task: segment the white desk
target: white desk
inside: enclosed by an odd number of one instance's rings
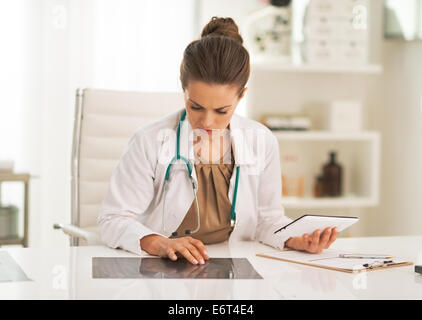
[[[17,262],[32,281],[20,282],[0,283],[0,299],[176,299],[310,299],[422,299],[422,276],[414,272],[415,265],[356,274],[351,274],[279,261],[255,256],[256,253],[272,251],[271,247],[255,242],[241,242],[229,247],[227,243],[207,246],[210,257],[246,257],[264,279],[256,280],[237,279],[233,280],[209,279],[92,279],[92,257],[137,256],[122,250],[115,250],[105,247],[73,247],[60,250],[53,250],[33,248],[13,248],[5,249]],[[417,264],[422,264],[422,236],[400,237],[339,238],[331,247],[365,253],[383,253],[405,258]]]

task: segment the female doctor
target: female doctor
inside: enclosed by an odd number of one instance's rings
[[[280,249],[286,247],[318,254],[335,240],[338,233],[335,229],[315,230],[312,234],[287,238],[273,232],[291,221],[285,216],[281,201],[281,173],[278,142],[269,129],[257,122],[234,114],[236,107],[245,94],[250,71],[249,55],[244,46],[236,24],[231,18],[213,18],[203,29],[200,39],[190,43],[185,50],[180,69],[180,78],[185,100],[185,108],[138,129],[130,141],[127,148],[113,172],[98,218],[101,237],[106,244],[113,248],[120,248],[136,253],[144,252],[174,260],[183,257],[193,264],[203,264],[209,259],[205,245],[234,239],[256,240]]]

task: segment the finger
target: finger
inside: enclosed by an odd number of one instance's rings
[[[177,260],[177,256],[175,252],[172,248],[168,247],[170,248],[167,248],[166,252],[167,256],[168,257],[172,260],[175,261]]]
[[[203,257],[200,252],[199,252],[195,246],[189,243],[189,244],[186,245],[186,247],[190,252],[193,257],[201,264],[204,264],[205,262]]]
[[[205,260],[208,260],[209,258],[208,253],[205,246],[202,241],[192,238],[191,237],[190,243],[191,243],[198,249]]]
[[[316,252],[318,248],[320,235],[320,230],[318,229],[313,232],[313,233],[311,242],[310,247],[311,252]]]
[[[326,248],[326,246],[329,240],[330,240],[331,232],[331,228],[329,227],[325,229],[320,238],[320,241],[319,245],[320,249]]]
[[[190,252],[187,248],[181,245],[177,248],[177,251],[183,255],[190,263],[194,264],[198,264],[198,262]]]
[[[339,231],[338,233],[337,228],[333,228],[333,230],[332,230],[330,238],[327,244],[326,243],[326,248],[328,248],[337,238]]]
[[[310,246],[312,238],[311,240],[311,238],[308,234],[304,234],[302,237],[303,250],[308,251]]]

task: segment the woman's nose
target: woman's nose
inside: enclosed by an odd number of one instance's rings
[[[203,129],[213,129],[214,123],[214,119],[210,116],[206,116],[202,119],[201,124]]]

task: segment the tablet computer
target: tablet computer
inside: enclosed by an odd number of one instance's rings
[[[341,216],[337,216],[315,215],[306,214],[279,229],[273,233],[278,234],[285,236],[296,237],[300,237],[304,234],[312,235],[312,234],[317,228],[322,232],[325,228],[330,227],[335,228],[336,226],[338,233],[344,230],[358,221],[360,219],[357,217]]]
[[[194,265],[187,260],[183,258],[173,261],[167,258],[151,257],[92,257],[92,278],[97,279],[101,278],[114,279],[133,279],[137,278],[152,279],[244,279],[264,279],[254,268],[247,258],[211,258],[205,261],[205,265]]]

